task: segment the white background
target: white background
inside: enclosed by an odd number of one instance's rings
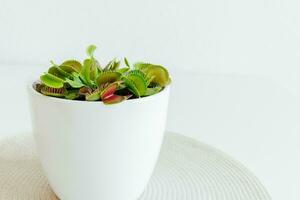
[[[140,0],[118,1],[114,0],[86,1],[51,0],[47,1],[29,0],[0,0],[0,87],[1,91],[0,110],[0,137],[25,132],[31,133],[24,82],[49,67],[49,60],[60,62],[66,58],[83,58],[86,46],[91,43],[96,44],[99,48],[96,54],[100,61],[106,62],[109,58],[126,56],[131,60],[143,60],[166,65],[170,70],[173,77],[173,84],[167,128],[196,138],[223,150],[240,161],[256,174],[266,187],[274,199],[299,200],[300,196],[298,190],[300,186],[300,128],[299,119],[300,103],[299,99],[300,81],[299,76],[300,56],[300,2],[295,0],[212,0],[208,1],[190,0],[185,1],[171,0]]]

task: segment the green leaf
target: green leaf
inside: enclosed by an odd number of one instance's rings
[[[95,60],[93,59],[85,59],[84,62],[82,70],[80,74],[80,77],[85,81],[83,82],[89,86],[94,87],[95,87],[95,81],[98,76],[100,70],[99,69]]]
[[[108,83],[112,83],[116,81],[120,80],[120,79],[122,75],[121,73],[114,71],[103,71],[98,77],[96,81],[96,83],[98,86],[99,87],[103,84]]]
[[[130,68],[130,65],[126,57],[125,56],[124,61],[126,66]]]
[[[127,73],[126,78],[129,79],[125,81],[125,85],[127,85],[135,95],[135,96],[139,97],[145,95],[148,85],[147,77],[146,76],[142,71],[138,70],[132,70]],[[134,84],[134,88],[133,86]],[[129,80],[131,81],[128,81]]]
[[[49,68],[48,73],[60,78],[64,80],[67,78],[71,78],[72,76],[68,73],[63,70],[57,66],[53,66]]]
[[[115,60],[117,58],[112,59],[114,60],[109,61],[107,65],[105,66],[103,70],[106,71],[108,71],[111,66]]]
[[[58,66],[58,65],[54,63],[55,62],[51,60],[50,63],[54,66]]]
[[[60,97],[64,97],[66,93],[66,92],[65,88],[61,87],[63,88],[56,88],[45,86],[44,85],[41,89],[41,93],[48,96]]]
[[[94,64],[93,62],[91,68],[90,79],[93,81],[95,81],[98,76],[99,72],[98,69]]]
[[[121,62],[116,60],[115,59],[115,63],[114,61],[112,65],[110,68],[110,70],[114,70],[113,71],[118,69],[120,65]]]
[[[146,93],[147,85],[146,87],[146,82],[141,77],[136,75],[133,75],[128,78],[135,84],[135,86],[138,90],[139,91],[139,95],[142,96]]]
[[[46,86],[54,88],[62,88],[64,85],[64,80],[53,75],[48,73],[46,73],[40,77],[41,80]]]
[[[65,65],[70,66],[79,73],[80,72],[82,68],[82,64],[78,61],[74,60],[68,60],[64,62],[60,65]]]
[[[136,69],[137,70],[132,70],[127,73],[127,77],[130,76],[134,75],[142,77],[145,81],[146,83],[148,78],[146,75],[143,71]]]
[[[124,82],[129,91],[130,91],[135,95],[133,96],[140,97],[140,95],[139,91],[135,85],[135,83],[131,80],[124,76],[123,78],[122,76],[122,79]]]
[[[157,87],[149,88],[148,87],[144,96],[148,96],[153,95],[161,91],[162,89],[162,87],[158,86]]]
[[[166,85],[170,84],[171,80],[169,76],[169,75],[168,71],[164,67],[157,65],[150,67],[147,71],[146,69],[147,76],[154,77],[152,80],[153,83],[156,83],[163,87],[168,86]]]
[[[80,88],[84,86],[84,84],[78,76],[74,76],[73,80],[69,79],[66,79],[66,82],[73,88]]]
[[[138,63],[134,63],[133,66],[136,70],[137,69],[141,70],[145,67],[151,64],[140,62],[136,62]]]
[[[94,66],[98,69],[98,72],[101,72],[102,70],[100,63],[98,62],[99,61],[93,58],[92,59],[94,63],[93,62]]]
[[[118,69],[120,65],[120,61],[116,61],[118,60],[115,58],[109,62],[105,67],[103,70],[106,71],[114,71]]]
[[[136,63],[134,67],[141,70],[148,76],[146,77],[150,78],[152,83],[158,84],[163,87],[167,86],[171,81],[169,74],[166,68],[162,67],[164,66],[150,64],[148,63]]]
[[[67,94],[65,96],[66,99],[72,100],[77,99],[80,95],[79,94],[79,90],[78,89],[75,89],[67,91]]]
[[[123,67],[125,68],[118,69],[117,72],[121,73],[122,74],[123,74],[131,69],[128,67]]]
[[[88,59],[84,60],[84,62],[83,67],[80,73],[80,77],[84,80],[85,84],[89,85],[90,86],[92,85],[90,76],[91,74],[91,60],[89,59]]]
[[[86,100],[89,101],[95,101],[100,99],[101,95],[101,91],[98,89],[94,91],[93,92],[86,95]]]
[[[90,56],[91,58],[95,57],[93,55],[95,50],[96,50],[97,47],[94,45],[89,45],[87,48],[86,52],[88,56]]]
[[[70,65],[61,65],[58,67],[67,73],[71,73],[70,74],[74,72],[78,73],[81,71],[76,70],[78,69]]]

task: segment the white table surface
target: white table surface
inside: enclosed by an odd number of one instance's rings
[[[300,200],[300,185],[300,125],[299,121],[300,117],[300,100],[298,95],[293,93],[275,82],[261,78],[251,76],[215,74],[197,74],[187,75],[187,73],[175,71],[173,75],[173,79],[167,127],[168,130],[190,136],[220,149],[241,162],[257,176],[267,189],[274,200]],[[0,69],[2,76],[0,80],[1,97],[0,104],[0,139],[11,135],[31,132],[31,126],[25,84],[33,77],[38,76],[45,67],[15,66],[2,65]]]

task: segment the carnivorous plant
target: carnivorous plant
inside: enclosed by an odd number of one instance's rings
[[[104,66],[100,65],[99,61],[93,56],[97,46],[91,45],[86,50],[88,57],[82,63],[76,60],[67,60],[58,65],[51,61],[52,66],[45,73],[40,76],[40,81],[35,82],[34,85],[35,90],[45,95],[49,96],[74,100],[101,101],[105,104],[112,104],[121,102],[128,99],[139,98],[156,94],[165,88],[171,81],[168,71],[164,66],[142,62],[138,62],[131,65],[125,57],[124,62],[125,66],[121,68],[121,61],[114,59]]]

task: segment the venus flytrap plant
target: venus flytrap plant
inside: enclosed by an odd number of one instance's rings
[[[125,67],[120,68],[121,62],[116,59],[112,59],[103,69],[94,55],[97,46],[91,45],[86,50],[88,57],[82,63],[76,60],[65,60],[62,64],[58,65],[51,61],[52,66],[40,77],[41,82],[34,83],[34,88],[39,92],[45,95],[73,100],[101,101],[105,104],[113,104],[121,102],[130,98],[138,98],[153,95],[159,92],[171,82],[168,71],[163,66],[140,62],[136,63],[131,66],[126,57],[124,59]]]

